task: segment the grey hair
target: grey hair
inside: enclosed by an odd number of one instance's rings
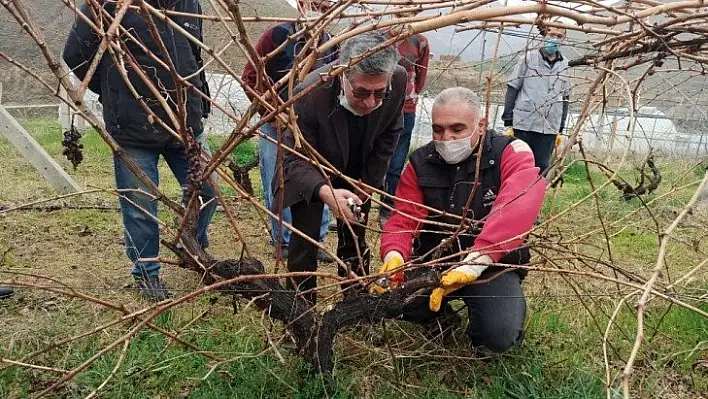
[[[451,102],[460,102],[468,105],[474,109],[477,117],[482,116],[481,102],[476,93],[470,89],[458,86],[458,87],[447,88],[437,95],[434,100],[433,107]]]
[[[399,55],[395,46],[388,46],[366,57],[346,71],[348,76],[353,71],[357,71],[363,74],[368,75],[392,74],[399,60]],[[373,48],[377,47],[386,41],[385,36],[377,32],[367,32],[362,34],[355,36],[345,42],[340,51],[339,64],[348,64],[352,58],[360,56]]]

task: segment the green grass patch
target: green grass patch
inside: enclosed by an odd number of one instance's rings
[[[550,273],[532,272],[524,283],[528,304],[527,329],[523,345],[497,359],[486,361],[470,359],[469,341],[463,330],[456,332],[457,344],[426,343],[418,326],[399,321],[387,322],[390,348],[380,327],[342,331],[335,346],[336,367],[331,381],[315,373],[301,358],[284,348],[274,353],[264,331],[275,341],[284,337],[281,323],[270,326],[260,312],[242,308],[234,315],[230,298],[210,292],[163,314],[154,323],[228,362],[210,371],[216,363],[151,330],[141,329],[129,344],[124,363],[100,396],[104,398],[284,398],[410,398],[605,398],[602,334],[618,301],[632,289],[576,276],[563,279]],[[67,210],[59,212],[13,212],[0,216],[0,250],[11,248],[1,267],[55,278],[89,295],[120,304],[133,311],[147,306],[130,287],[129,262],[124,255],[122,221],[118,211]],[[612,184],[598,191],[599,214],[594,196],[581,203],[592,191],[587,178],[588,172],[597,188],[607,179],[596,166],[574,161],[566,173],[564,186],[549,191],[542,220],[561,215],[549,226],[538,228],[531,240],[543,240],[545,246],[538,251],[557,262],[541,266],[599,270],[609,276],[614,274],[599,262],[572,263],[553,247],[558,245],[605,262],[609,257],[600,218],[607,230],[614,261],[646,279],[655,265],[659,242],[653,221],[639,199],[624,202]],[[632,390],[639,397],[658,397],[676,390],[674,380],[690,375],[695,395],[708,391],[707,374],[695,364],[705,356],[708,321],[699,315],[653,297],[647,310],[646,339],[638,356]],[[0,302],[0,358],[17,359],[60,340],[86,332],[119,317],[121,313],[48,291],[19,288],[15,299]],[[112,155],[100,138],[90,131],[83,139],[86,159],[75,172],[61,156],[61,132],[53,118],[22,121],[39,142],[82,184],[113,188]],[[664,180],[656,192],[643,197],[648,206],[662,229],[666,227],[692,195],[696,185],[678,189],[701,178],[700,167],[677,161],[663,161],[659,164]],[[1,203],[20,203],[56,195],[7,142],[0,143]],[[30,363],[71,370],[132,329],[138,321],[129,319],[100,332],[26,360]],[[667,248],[669,273],[661,275],[660,289],[705,258],[706,242],[696,239],[702,232],[697,214],[680,226]],[[25,398],[51,385],[61,374],[12,366],[0,372],[0,398]],[[122,346],[118,346],[49,398],[81,398],[93,391],[113,372]],[[236,219],[253,254],[274,270],[264,226],[251,206],[231,198]],[[609,350],[613,373],[618,373],[632,345],[636,331],[635,297],[631,297],[621,311],[609,336],[619,355]],[[240,257],[240,246],[223,215],[218,214],[210,228],[211,252],[222,259]],[[162,275],[178,297],[202,285],[197,274],[166,265]],[[706,293],[705,273],[699,271],[679,298],[707,310],[699,298]],[[257,140],[249,140],[237,147],[231,157],[240,165],[250,162],[258,151]],[[167,166],[160,163],[161,184],[168,196],[179,200],[180,191]],[[626,163],[619,174],[632,183],[637,179],[636,164]],[[208,137],[212,151],[222,145],[227,136]],[[160,207],[159,217],[171,227],[173,215]],[[261,189],[257,169],[250,174],[257,193]],[[95,200],[116,205],[115,197],[107,195]],[[572,281],[583,296],[578,299],[566,281]],[[238,195],[223,183],[221,187],[227,197]],[[369,235],[371,248],[376,248],[377,234]],[[334,237],[330,233],[326,245],[335,248]],[[321,270],[334,272],[333,266],[322,266]],[[51,285],[60,283],[30,279]],[[168,250],[160,255],[174,257]],[[81,197],[67,203],[81,203]],[[192,319],[206,311],[198,321]]]
[[[258,150],[258,146],[255,140],[251,139],[246,141],[242,143],[234,150],[233,157],[234,161],[239,165],[242,166],[254,160],[257,156]]]

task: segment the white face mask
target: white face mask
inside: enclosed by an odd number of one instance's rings
[[[345,94],[343,90],[340,93],[339,97],[339,101],[340,105],[356,116],[362,116],[362,114],[361,114],[354,109],[349,103]]]
[[[434,145],[436,150],[445,161],[449,164],[456,164],[468,158],[473,153],[474,149],[471,143],[471,136],[460,139],[445,141],[434,140]]]

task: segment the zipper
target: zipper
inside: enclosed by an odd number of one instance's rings
[[[174,30],[171,25],[167,24],[168,29],[171,37],[172,44],[172,48],[174,55],[174,59],[173,63],[176,70],[178,67],[178,65],[181,65],[179,57],[179,53],[177,49],[175,36],[174,31]],[[176,71],[179,73],[179,70]]]
[[[168,23],[167,26],[170,34],[172,45],[172,50],[174,54],[173,63],[175,69],[178,76],[180,75],[180,69],[179,67],[181,64],[179,52],[177,48],[176,43],[175,35],[173,27]],[[174,94],[175,98],[174,97],[177,111],[181,105],[176,102],[178,97],[177,92],[179,85],[175,82]],[[183,100],[185,103],[185,109],[187,106],[187,95],[186,91],[183,91]]]

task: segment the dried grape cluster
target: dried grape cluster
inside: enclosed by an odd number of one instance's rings
[[[201,156],[202,150],[202,145],[194,139],[193,135],[187,133],[186,138],[187,144],[187,150],[186,150],[188,161],[189,171],[187,175],[187,190],[185,198],[190,198],[193,192],[201,192],[203,183],[201,179],[202,174],[206,166]]]
[[[82,162],[84,158],[82,153],[83,145],[79,142],[81,135],[79,131],[73,126],[71,128],[63,133],[63,138],[62,143],[63,149],[62,154],[66,156],[68,160],[72,163],[74,170]]]

